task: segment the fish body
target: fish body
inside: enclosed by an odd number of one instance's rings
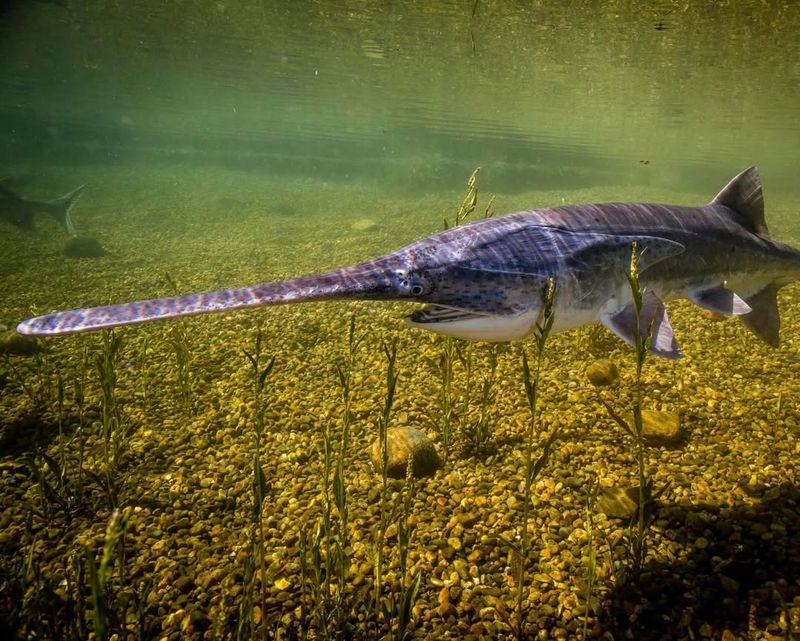
[[[652,326],[651,352],[670,359],[681,355],[662,301],[684,297],[715,313],[739,316],[760,338],[777,347],[779,321],[775,296],[778,289],[800,276],[800,251],[770,239],[764,218],[760,179],[755,166],[740,173],[706,206],[692,207],[642,203],[615,203],[565,206],[514,213],[445,230],[383,256],[345,268],[284,281],[204,293],[54,313],[22,321],[18,327],[19,333],[39,335],[66,334],[157,319],[300,301],[346,299],[375,300],[409,300],[428,304],[408,317],[409,325],[460,338],[504,342],[526,337],[536,328],[551,280],[555,286],[553,331],[563,331],[599,320],[626,341],[633,344],[637,325],[641,332]],[[640,256],[640,283],[646,289],[638,325],[627,275],[634,241]]]
[[[38,201],[24,198],[13,189],[9,178],[1,178],[0,183],[0,218],[16,226],[27,229],[32,229],[34,216],[38,213],[44,213],[55,219],[69,235],[75,237],[77,233],[70,217],[70,211],[83,190],[83,185],[56,199],[48,201]]]

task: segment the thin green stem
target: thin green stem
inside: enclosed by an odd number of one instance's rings
[[[519,562],[517,566],[516,587],[516,638],[521,639],[525,637],[524,627],[525,619],[523,609],[523,592],[525,580],[525,568],[530,547],[529,523],[530,517],[532,484],[546,464],[553,444],[558,434],[557,428],[553,429],[543,444],[541,454],[534,460],[533,454],[537,432],[537,413],[539,398],[540,375],[544,359],[546,343],[554,323],[554,310],[555,282],[550,280],[543,301],[543,309],[534,334],[536,353],[535,365],[532,373],[524,346],[521,349],[523,381],[530,418],[526,432],[524,462],[524,490],[522,530],[520,534]]]

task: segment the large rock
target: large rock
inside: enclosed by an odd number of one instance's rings
[[[589,380],[594,386],[601,387],[614,385],[619,380],[619,372],[615,363],[608,359],[601,359],[590,364],[586,369],[586,375]]]
[[[416,428],[407,426],[390,427],[387,432],[387,450],[388,458],[387,475],[392,478],[400,479],[405,478],[409,460],[412,460],[412,472],[415,477],[432,475],[440,465],[440,459],[433,443],[424,432]],[[376,471],[381,473],[381,455],[380,440],[376,439],[370,450],[370,459]]]
[[[677,413],[643,409],[642,412],[642,420],[643,436],[649,443],[657,445],[672,445],[681,441],[683,434],[679,416]]]

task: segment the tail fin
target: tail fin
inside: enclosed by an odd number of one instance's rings
[[[61,224],[69,235],[75,237],[77,236],[77,232],[71,220],[70,213],[71,209],[81,194],[85,185],[81,185],[64,195],[56,199],[47,202],[47,211],[52,216]]]

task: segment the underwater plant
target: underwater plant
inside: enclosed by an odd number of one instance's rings
[[[464,406],[462,415],[465,419],[468,415],[471,398],[472,370],[474,344],[468,341],[459,346],[459,341],[451,336],[445,336],[440,339],[441,351],[437,364],[441,382],[439,397],[441,415],[439,427],[439,431],[442,441],[442,451],[445,457],[449,451],[453,433],[453,425],[456,414],[454,384],[454,365],[458,359],[464,365],[466,372],[466,386],[462,396]],[[477,207],[479,195],[477,178],[481,167],[476,167],[468,178],[466,192],[452,222],[446,216],[443,220],[443,228],[457,227],[467,221]],[[492,198],[485,209],[484,218],[493,216]]]
[[[396,371],[397,345],[396,337],[390,344],[384,343],[383,349],[387,364],[386,375],[386,388],[382,412],[378,422],[379,430],[381,483],[380,500],[380,518],[373,539],[373,558],[374,570],[373,593],[374,620],[376,627],[380,627],[381,622],[388,626],[389,621],[382,602],[383,576],[385,565],[386,541],[386,532],[391,520],[391,511],[389,505],[388,448],[388,430],[392,408],[394,403],[397,383],[399,376]]]
[[[409,634],[413,616],[413,610],[421,585],[422,575],[419,571],[412,577],[408,578],[408,558],[409,548],[415,527],[409,522],[415,490],[413,471],[413,458],[409,457],[404,486],[397,499],[402,508],[396,521],[397,527],[397,551],[400,585],[400,592],[392,592],[385,597],[384,612],[384,619],[387,625],[388,631],[387,637],[395,641],[405,641]]]
[[[350,316],[346,353],[334,364],[341,393],[342,412],[338,438],[329,425],[323,430],[323,462],[321,482],[322,513],[314,528],[314,532],[304,543],[304,551],[301,557],[301,563],[306,564],[309,557],[312,564],[307,573],[312,577],[307,620],[303,625],[307,629],[313,625],[321,638],[346,638],[352,634],[353,611],[348,600],[347,581],[350,565],[348,554],[350,544],[348,496],[345,477],[349,454],[352,420],[352,389],[357,353],[364,336],[357,336],[355,315]]]
[[[453,421],[455,413],[454,393],[453,388],[454,366],[457,356],[456,339],[449,337],[441,337],[441,351],[438,362],[438,366],[441,382],[439,393],[440,413],[439,433],[442,443],[442,453],[446,457],[449,450],[452,437]]]
[[[593,517],[599,486],[597,478],[594,478],[590,484],[586,499],[585,512],[587,537],[586,538],[587,560],[587,568],[586,587],[584,596],[585,600],[585,609],[584,613],[581,637],[583,641],[587,640],[588,630],[588,622],[590,613],[593,608],[595,596],[594,592],[597,576],[597,548],[595,544],[594,524]]]
[[[497,393],[495,388],[497,381],[496,374],[499,354],[504,348],[499,343],[491,343],[486,348],[488,363],[488,370],[481,379],[478,386],[478,401],[477,416],[473,418],[470,413],[465,412],[465,419],[461,429],[463,435],[470,447],[477,451],[486,446],[492,438],[492,415],[494,410]],[[474,351],[471,350],[466,357],[467,380],[470,381],[473,369]],[[471,390],[472,386],[469,382],[466,387],[465,400],[468,410],[471,405]]]
[[[253,552],[257,549],[259,583],[260,581],[260,606],[262,614],[266,611],[266,578],[265,543],[263,520],[263,507],[268,489],[268,485],[261,461],[261,442],[265,427],[264,417],[266,406],[264,395],[266,382],[274,367],[275,355],[271,356],[264,365],[262,350],[262,330],[260,324],[257,329],[252,352],[242,349],[251,367],[251,380],[253,399],[253,468],[252,493],[253,497],[252,524],[249,558],[252,565]],[[252,605],[255,586],[255,573],[251,564],[249,571],[245,570],[245,594],[239,620],[239,633],[243,633],[243,625],[252,624]],[[266,639],[266,626],[262,631]]]
[[[101,337],[101,351],[95,358],[95,366],[99,381],[101,392],[102,437],[104,461],[103,475],[104,479],[104,489],[112,509],[118,507],[118,501],[115,475],[124,452],[127,434],[123,424],[120,404],[117,398],[118,369],[123,341],[113,330],[103,330]]]
[[[554,443],[559,436],[560,431],[558,427],[554,427],[541,443],[539,455],[534,459],[535,440],[538,434],[537,426],[539,420],[538,407],[540,391],[540,375],[544,360],[546,344],[554,322],[553,302],[555,293],[555,283],[551,280],[548,287],[540,320],[536,324],[534,333],[535,359],[532,372],[524,345],[520,347],[524,390],[530,416],[525,435],[523,482],[523,514],[518,548],[512,545],[512,552],[516,552],[518,561],[514,564],[516,596],[514,633],[517,639],[526,639],[525,627],[526,613],[523,607],[523,594],[526,575],[526,565],[530,549],[530,538],[529,527],[532,503],[531,490],[533,484],[547,463]]]
[[[410,521],[415,488],[413,472],[413,456],[408,459],[404,484],[390,505],[389,496],[388,458],[388,427],[399,376],[396,371],[397,343],[396,339],[390,344],[383,344],[387,364],[385,400],[379,423],[380,464],[381,474],[380,517],[373,540],[374,571],[373,598],[375,634],[394,641],[402,641],[408,638],[413,617],[413,609],[420,588],[422,576],[419,572],[408,578],[408,556],[414,528]],[[391,522],[397,527],[397,543],[395,547],[400,586],[398,591],[385,592],[384,579],[384,570],[388,565],[387,529]]]
[[[647,468],[647,447],[643,432],[643,395],[642,370],[649,351],[650,343],[653,333],[653,322],[646,328],[641,326],[642,309],[645,292],[639,281],[639,260],[641,255],[634,240],[632,244],[629,270],[627,275],[635,311],[635,326],[633,334],[635,361],[635,375],[633,387],[632,414],[632,422],[615,409],[601,393],[600,399],[609,415],[617,425],[631,440],[638,484],[638,497],[636,510],[629,530],[623,538],[626,554],[623,580],[637,582],[641,574],[648,551],[648,530],[653,518],[653,503],[667,489],[666,485],[655,492],[653,479],[649,474]]]
[[[175,359],[177,384],[179,397],[184,408],[188,415],[192,415],[195,411],[193,393],[193,384],[191,366],[191,353],[189,337],[185,322],[178,322],[168,330],[168,342]],[[176,296],[179,291],[175,282],[168,272],[164,277]]]
[[[109,637],[109,605],[111,598],[110,592],[111,566],[115,555],[119,556],[118,572],[120,583],[124,583],[124,537],[129,516],[129,508],[123,510],[114,510],[107,524],[105,539],[99,565],[90,549],[86,549],[86,559],[89,575],[89,581],[93,611],[93,624],[95,638],[99,641],[106,641]]]

